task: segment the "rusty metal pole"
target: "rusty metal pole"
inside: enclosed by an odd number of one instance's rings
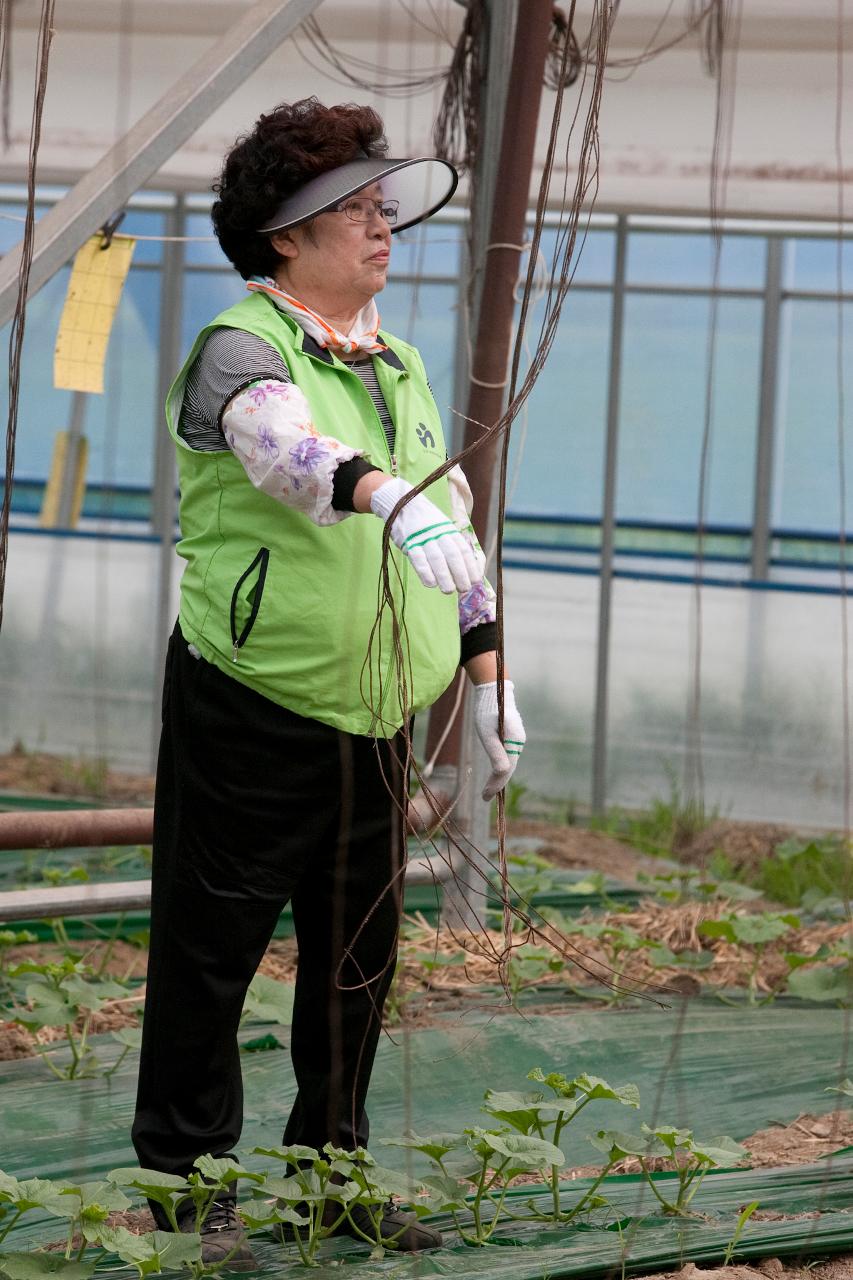
[[[475,442],[500,418],[504,405],[515,308],[514,292],[519,270],[520,246],[524,239],[539,112],[553,6],[552,0],[524,0],[518,14],[488,245],[475,245],[475,268],[483,273],[472,365],[463,447]],[[465,470],[474,497],[474,526],[484,547],[487,541],[497,445],[491,441],[466,461]],[[425,754],[431,758],[452,713],[454,695],[445,694],[431,710]],[[462,716],[457,716],[436,759],[436,765],[459,766],[462,738]]]
[[[122,809],[41,811],[13,811],[0,813],[0,850],[103,847],[152,843],[153,810],[149,808]]]

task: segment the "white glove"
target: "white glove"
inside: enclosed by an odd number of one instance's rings
[[[505,787],[513,773],[526,740],[525,730],[514,699],[514,684],[510,681],[504,680],[504,706],[503,741],[498,733],[498,708],[497,681],[475,685],[473,708],[475,728],[492,766],[492,772],[482,793],[483,800],[489,800]]]
[[[428,587],[438,586],[446,595],[454,592],[465,593],[482,580],[485,568],[485,558],[459,531],[451,519],[423,494],[419,494],[403,508],[391,525],[391,537],[397,547],[407,556],[423,584]],[[386,521],[401,498],[414,487],[403,478],[390,478],[371,494],[370,505],[372,512]]]

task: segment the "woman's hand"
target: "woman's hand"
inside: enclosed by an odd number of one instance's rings
[[[503,736],[498,731],[498,714],[497,681],[474,684],[473,707],[475,729],[492,766],[492,772],[482,792],[482,798],[488,801],[504,788],[515,770],[526,740],[526,733],[514,699],[514,687],[512,681],[504,680],[504,703]]]
[[[449,594],[455,591],[463,593],[482,580],[485,568],[485,559],[458,530],[452,520],[422,494],[418,494],[404,507],[391,523],[391,537],[395,544],[409,559],[423,584],[428,587],[438,586],[442,592]],[[373,490],[370,496],[370,509],[386,522],[397,503],[414,487],[398,477],[386,479]],[[359,484],[373,478],[367,475]]]

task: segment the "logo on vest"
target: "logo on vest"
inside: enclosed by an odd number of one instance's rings
[[[416,433],[421,444],[425,448],[435,448],[435,440],[432,433],[424,423],[420,422],[416,430]]]

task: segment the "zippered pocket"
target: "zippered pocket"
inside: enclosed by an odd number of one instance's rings
[[[269,548],[261,547],[253,560],[237,581],[232,594],[230,608],[230,625],[232,645],[232,662],[237,664],[239,652],[246,643],[254,625],[261,605],[270,554]],[[241,626],[238,616],[241,611],[241,604],[247,607],[248,611]]]

